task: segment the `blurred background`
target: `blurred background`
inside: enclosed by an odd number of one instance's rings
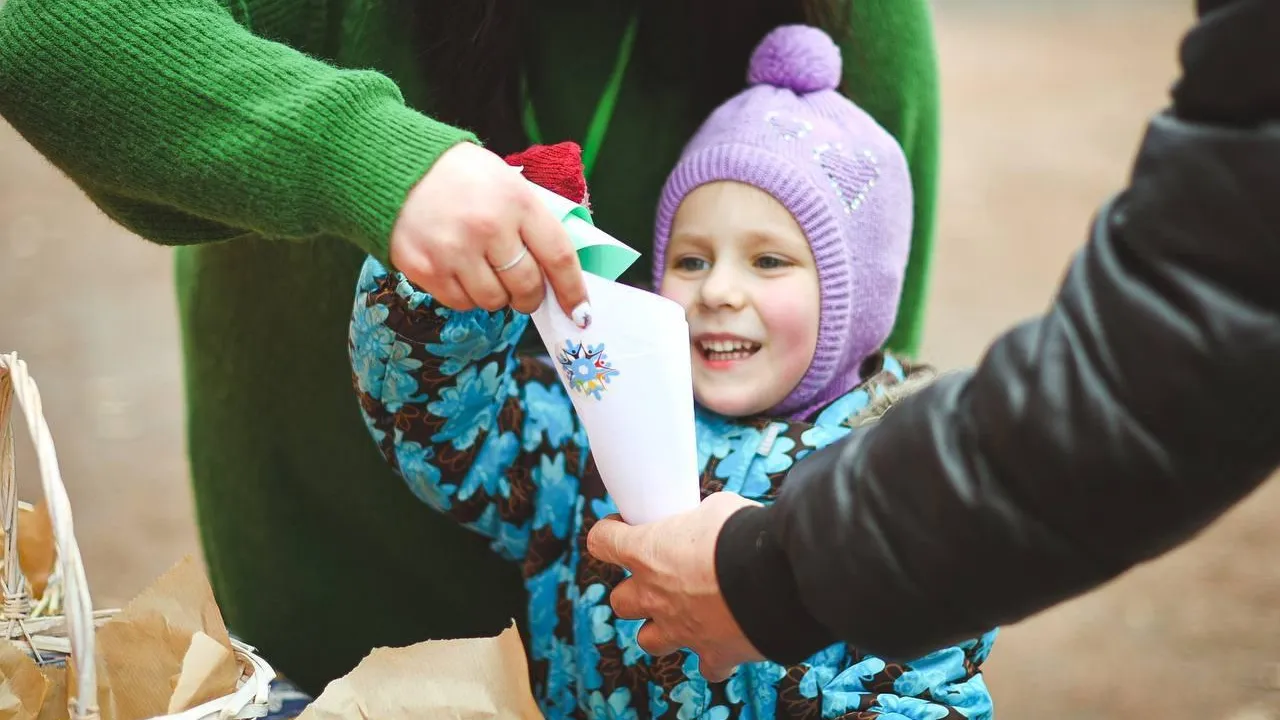
[[[1191,0],[938,0],[937,23],[944,89],[944,176],[939,243],[924,357],[947,369],[972,364],[996,333],[1046,306],[1098,203],[1122,185],[1147,118],[1164,103],[1177,70],[1177,40],[1192,21]],[[118,229],[0,120],[0,350],[17,349],[30,364],[41,386],[76,515],[77,529],[98,607],[122,604],[186,553],[198,553],[184,451],[179,353],[169,254]],[[1147,718],[1280,719],[1280,562],[1280,490],[1272,482],[1186,547],[1093,593],[1002,631],[986,673],[1001,719]],[[38,499],[30,453],[24,445],[18,454],[26,499]]]

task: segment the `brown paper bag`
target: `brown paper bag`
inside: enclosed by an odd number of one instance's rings
[[[170,714],[178,713],[225,695],[235,689],[235,681],[240,675],[234,653],[230,648],[201,631],[194,635],[183,659],[180,674],[173,679],[174,688],[166,712]],[[226,670],[229,667],[235,670],[229,685]]]
[[[17,514],[17,543],[20,569],[26,578],[33,598],[39,601],[43,596],[56,563],[56,549],[51,520],[44,502],[36,504],[31,510],[20,510]],[[0,528],[0,557],[3,557],[5,550],[4,539],[5,533]]]
[[[184,710],[234,692],[241,672],[230,646],[229,637],[207,578],[192,558],[186,558],[154,583],[97,631],[97,662],[100,708],[103,720],[139,720]]]
[[[241,672],[206,576],[189,556],[147,588],[119,614],[97,629],[96,640],[96,664],[98,671],[98,702],[103,720],[136,720],[180,712],[234,692]],[[68,693],[75,683],[75,668],[37,667],[24,650],[12,643],[0,642],[0,720],[19,718],[35,720],[66,720]],[[41,697],[32,703],[38,683]]]
[[[43,704],[37,720],[67,720],[69,716],[67,689],[67,680],[68,674],[64,668],[47,666],[41,669],[48,685]]]
[[[56,563],[56,548],[51,519],[44,501],[35,505],[31,512],[18,512],[17,535],[19,565],[30,586],[32,596],[39,601],[43,596]]]
[[[7,640],[2,640],[0,644],[0,720],[38,720],[46,697],[48,682],[37,665],[22,648]]]
[[[430,641],[403,648],[380,648],[373,651],[348,675],[330,683],[319,697],[300,715],[299,720],[415,720],[432,717],[447,717],[453,720],[486,720],[492,718],[517,718],[527,720],[541,720],[542,716],[531,694],[525,651],[514,624],[496,638]]]

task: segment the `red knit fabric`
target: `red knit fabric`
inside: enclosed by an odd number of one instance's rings
[[[553,145],[535,145],[523,151],[511,154],[504,159],[510,165],[523,167],[523,174],[527,179],[572,201],[584,205],[589,203],[580,146],[573,142],[563,142]]]

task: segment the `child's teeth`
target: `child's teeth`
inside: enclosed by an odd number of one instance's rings
[[[742,351],[750,351],[754,344],[746,341],[704,341],[702,345],[704,349],[709,352],[722,353],[736,353]]]

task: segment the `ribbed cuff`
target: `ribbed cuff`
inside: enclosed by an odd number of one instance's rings
[[[770,660],[785,665],[795,664],[836,642],[836,638],[805,609],[785,551],[770,530],[771,508],[751,507],[739,511],[729,518],[718,536],[715,555],[716,572],[721,591],[735,619],[752,645]]]
[[[388,249],[391,232],[409,192],[446,150],[461,142],[479,142],[472,133],[433,120],[392,100],[388,99],[347,125],[326,154],[324,165],[328,172],[327,187],[333,214],[330,224],[339,228],[347,238],[392,270]]]

